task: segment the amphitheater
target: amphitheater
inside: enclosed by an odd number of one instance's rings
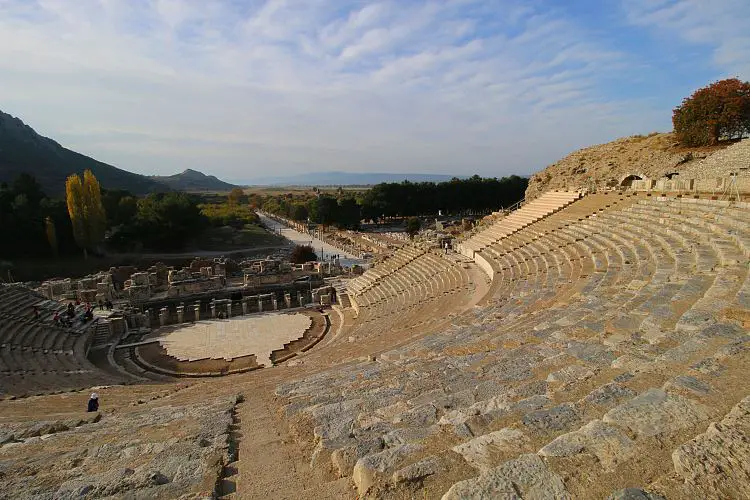
[[[407,245],[363,275],[339,286],[340,302],[327,312],[326,335],[316,335],[314,346],[293,356],[266,356],[263,369],[221,377],[179,378],[126,368],[127,359],[110,359],[113,369],[87,358],[87,335],[71,335],[27,317],[33,306],[46,307],[43,298],[19,286],[0,287],[1,384],[6,397],[0,404],[0,498],[610,498],[750,498],[750,387],[748,380],[750,309],[750,203],[708,195],[630,190],[593,193],[550,190],[504,217],[498,214],[449,252]],[[102,408],[95,415],[82,412],[91,391],[98,391]],[[308,317],[300,327],[316,322]]]

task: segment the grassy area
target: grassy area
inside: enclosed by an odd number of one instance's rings
[[[211,228],[207,229],[197,243],[196,248],[200,250],[228,250],[253,247],[280,246],[285,244],[286,240],[282,237],[268,231],[259,226],[252,224],[246,224],[241,229],[237,229],[227,226]]]
[[[80,256],[30,260],[18,259],[11,262],[0,261],[0,280],[9,281],[39,281],[56,277],[79,277],[105,270],[113,266],[132,265],[142,268],[161,262],[178,267],[186,265],[193,257],[192,252],[198,253],[202,251],[228,252],[244,249],[261,248],[286,245],[287,240],[256,225],[250,224],[238,229],[227,227],[209,228],[188,248],[173,253],[147,254],[108,254],[104,256],[89,256],[88,260]]]

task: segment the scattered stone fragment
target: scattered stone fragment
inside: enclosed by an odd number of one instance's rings
[[[660,495],[648,492],[638,488],[626,488],[612,493],[606,500],[667,500]]]
[[[502,498],[514,499],[518,498],[541,499],[567,499],[571,498],[564,485],[562,479],[553,472],[549,470],[539,456],[535,454],[528,454],[509,461],[482,474],[476,478],[465,480],[454,484],[441,500],[487,499]]]
[[[707,394],[710,390],[710,385],[691,376],[684,375],[680,375],[675,377],[672,382],[667,384],[673,387],[686,390],[694,394],[701,395]]]
[[[436,457],[430,456],[418,462],[396,471],[392,477],[392,481],[396,484],[408,482],[415,482],[420,481],[426,477],[436,474],[442,471],[439,461]]]
[[[622,430],[598,420],[590,422],[577,431],[571,432],[558,437],[539,451],[539,455],[546,456],[563,457],[572,456],[585,452],[595,455],[605,469],[611,469],[618,464],[628,460],[633,454],[634,443]]]
[[[713,498],[750,498],[750,424],[750,397],[746,397],[737,404],[719,423],[715,422],[711,423],[706,431],[676,449],[672,455],[675,470],[694,491],[696,497]]]
[[[423,446],[411,444],[407,444],[362,457],[356,463],[353,470],[352,478],[358,490],[360,495],[364,495],[381,475],[389,470],[393,470],[399,462],[409,455],[417,452],[421,450]]]
[[[636,392],[616,382],[612,382],[604,385],[596,389],[587,395],[584,399],[585,402],[602,406],[607,406],[621,399],[634,396]]]
[[[580,365],[571,365],[558,371],[549,374],[547,378],[547,382],[558,383],[565,385],[588,379],[594,375],[593,371]]]
[[[677,394],[667,393],[661,389],[652,388],[630,400],[623,403],[607,412],[603,418],[604,422],[627,428],[642,436],[652,436],[677,430],[695,425],[709,418],[708,410],[705,406]]]
[[[522,420],[523,424],[532,429],[539,431],[554,431],[567,430],[574,426],[579,420],[578,414],[572,403],[564,403],[549,409],[544,409],[531,412],[525,415]]]
[[[493,466],[492,460],[493,454],[503,451],[519,453],[527,448],[529,440],[521,431],[509,428],[505,428],[475,438],[452,448],[455,452],[459,454],[472,466],[482,471],[487,470]]]

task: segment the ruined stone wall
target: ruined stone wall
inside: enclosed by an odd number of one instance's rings
[[[711,177],[722,176],[727,169],[731,170],[746,160],[746,151],[750,145],[750,139],[734,145],[724,144],[712,147],[694,148],[687,148],[680,145],[672,133],[655,133],[648,136],[636,136],[618,139],[609,143],[588,147],[574,152],[531,176],[525,197],[530,200],[551,189],[580,189],[595,186],[599,189],[619,186],[628,175],[636,175],[642,178],[659,179],[672,172],[680,172],[682,178],[692,176],[697,172],[706,172],[700,177]],[[728,167],[727,161],[731,162],[732,166]]]

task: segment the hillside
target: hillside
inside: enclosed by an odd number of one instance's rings
[[[18,118],[0,111],[0,182],[10,182],[20,174],[26,172],[34,175],[48,195],[61,195],[64,191],[65,179],[72,173],[81,173],[86,169],[90,169],[104,188],[123,189],[136,194],[145,194],[150,192],[169,191],[168,187],[148,177],[128,172],[65,148],[53,140],[40,135]]]
[[[526,193],[528,199],[534,198],[546,190],[551,189],[587,187],[593,183],[600,187],[611,187],[619,185],[623,178],[632,175],[657,179],[671,172],[681,172],[692,177],[705,177],[713,174],[722,175],[727,172],[715,170],[717,162],[709,162],[708,158],[728,147],[727,154],[732,150],[731,158],[737,157],[739,162],[744,157],[746,163],[750,163],[750,159],[744,152],[750,144],[750,140],[745,140],[735,144],[723,143],[716,146],[693,148],[681,146],[672,133],[654,133],[647,136],[641,135],[621,138],[611,142],[578,150],[533,175],[530,180]]]
[[[190,169],[187,169],[181,173],[168,176],[152,176],[151,178],[156,181],[165,184],[174,190],[185,191],[228,191],[237,186],[223,181],[212,175],[206,175],[201,172]]]

